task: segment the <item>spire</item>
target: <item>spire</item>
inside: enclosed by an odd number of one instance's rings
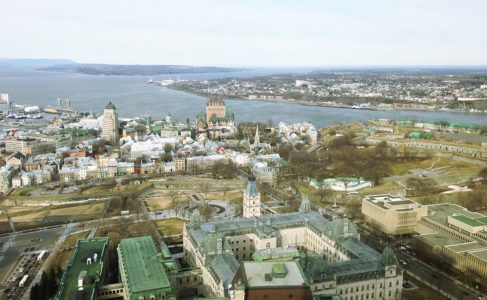
[[[249,197],[255,197],[259,195],[261,193],[259,193],[255,178],[255,177],[251,176],[253,177],[249,177],[247,186],[245,192],[245,194]]]
[[[258,123],[257,125],[256,132],[254,140],[254,147],[257,148],[259,146],[260,142],[259,130]]]
[[[302,197],[301,206],[300,204],[299,212],[303,213],[312,211],[311,210],[311,207],[309,199],[307,195],[305,193]]]

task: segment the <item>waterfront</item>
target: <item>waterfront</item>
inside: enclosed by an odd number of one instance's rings
[[[100,114],[106,102],[111,101],[115,103],[122,117],[131,117],[141,115],[150,115],[156,119],[161,118],[170,113],[180,120],[193,117],[199,112],[204,110],[207,98],[145,83],[152,78],[141,76],[103,76],[48,72],[26,71],[0,71],[0,91],[10,94],[11,99],[16,102],[44,106],[57,106],[57,97],[71,99],[73,109],[81,111],[93,111]],[[320,127],[336,123],[345,123],[379,118],[402,119],[410,118],[456,122],[473,123],[484,125],[487,120],[486,115],[443,112],[409,111],[377,111],[308,106],[290,103],[277,103],[227,99],[227,105],[235,114],[237,122],[251,121],[294,122],[308,121]],[[212,79],[226,76],[233,77],[258,76],[272,74],[278,70],[257,70],[233,73],[195,74],[187,74],[179,76],[180,79]],[[154,79],[178,79],[176,75],[156,76]]]

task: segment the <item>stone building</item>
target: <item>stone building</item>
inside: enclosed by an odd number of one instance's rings
[[[261,200],[260,193],[257,186],[255,178],[249,178],[247,186],[243,194],[243,217],[247,218],[254,217],[259,217],[261,214]]]
[[[110,101],[104,109],[102,132],[101,137],[105,140],[113,144],[118,144],[119,140],[119,127],[118,114],[116,108]]]
[[[309,284],[309,289],[313,296],[328,297],[340,297],[345,300],[360,299],[401,299],[403,276],[392,250],[386,248],[381,255],[360,241],[360,237],[354,225],[346,219],[327,220],[321,214],[310,210],[309,205],[303,205],[299,212],[284,214],[264,214],[259,217],[241,218],[202,223],[201,218],[191,217],[191,224],[186,224],[183,233],[184,255],[191,266],[201,269],[203,281],[198,291],[208,297],[228,297],[235,300],[248,299],[252,293],[257,294],[253,288],[262,288],[261,284],[252,284],[241,277],[242,265],[253,258],[253,254],[259,251],[265,251],[259,257],[268,252],[277,252],[270,255],[266,255],[260,263],[267,264],[275,257],[279,260],[283,251],[287,253],[292,248],[299,253],[299,258],[290,258],[298,263],[304,274],[298,274],[298,269],[289,267],[288,271],[294,270],[290,278],[302,277],[301,283]],[[254,259],[252,270],[244,267],[245,271],[266,270],[271,266],[259,266],[259,261]],[[301,291],[295,290],[292,295],[294,299],[299,299]],[[276,281],[279,288],[285,288],[284,284]],[[259,292],[258,296],[271,295]]]
[[[417,222],[421,220],[422,217],[426,216],[428,211],[427,207],[409,199],[402,197],[396,197],[389,195],[371,195],[365,197],[362,201],[362,212],[365,217],[365,221],[370,225],[377,228],[386,234],[391,235],[411,234],[415,232]]]

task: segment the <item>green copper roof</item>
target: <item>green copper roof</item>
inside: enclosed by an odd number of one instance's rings
[[[59,288],[59,295],[55,298],[61,300],[68,299],[95,299],[95,291],[97,286],[100,282],[103,273],[104,265],[104,259],[105,252],[108,242],[108,238],[92,238],[94,239],[79,240],[77,241],[75,250],[67,269],[64,273]],[[83,291],[79,291],[78,286],[78,277],[82,271],[86,272],[86,281],[83,287]],[[87,259],[89,258],[93,259],[91,264],[87,264]],[[97,262],[94,261],[95,252],[97,255]]]
[[[115,110],[116,108],[112,102],[110,101],[105,108],[106,109],[111,109]]]
[[[383,251],[381,259],[381,263],[385,266],[397,265],[397,260],[391,248],[387,247]]]
[[[152,238],[147,236],[120,240],[121,241],[118,247],[120,259],[122,261],[123,267],[127,275],[126,287],[130,293],[136,293],[150,290],[165,289],[171,288],[167,275],[161,262],[159,259],[157,250],[154,242]]]

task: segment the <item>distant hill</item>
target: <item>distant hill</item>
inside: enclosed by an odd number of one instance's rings
[[[65,65],[76,64],[74,61],[66,59],[39,59],[19,58],[15,59],[5,58],[0,58],[0,67],[5,67],[14,68],[18,67],[23,68],[38,68],[51,66],[56,65]]]
[[[205,67],[176,65],[121,65],[99,64],[58,64],[39,68],[37,69],[45,71],[68,72],[95,75],[143,75],[150,76],[162,74],[173,74],[196,73],[205,73],[228,72],[243,71],[243,69],[218,67]]]

